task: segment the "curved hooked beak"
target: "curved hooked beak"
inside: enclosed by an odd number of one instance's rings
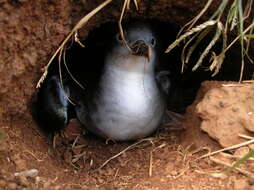
[[[148,46],[144,41],[140,40],[137,41],[130,47],[132,51],[132,54],[138,56],[143,56],[148,58],[148,62],[150,60],[151,54],[151,47]]]

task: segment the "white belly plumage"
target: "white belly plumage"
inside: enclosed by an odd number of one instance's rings
[[[100,95],[100,99],[96,101],[97,107],[98,109],[91,115],[97,131],[98,129],[104,136],[117,140],[132,140],[144,137],[150,134],[157,128],[161,121],[162,116],[164,112],[164,102],[163,102],[154,77],[143,73],[122,71],[117,70],[116,73],[112,68],[106,78],[102,78],[102,87]]]

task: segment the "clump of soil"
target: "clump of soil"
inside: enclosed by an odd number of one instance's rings
[[[251,132],[254,132],[254,82],[246,83],[240,83],[242,84],[231,82],[218,83],[212,82],[207,82],[203,85],[209,86],[211,89],[208,90],[203,99],[197,106],[197,112],[202,119],[201,129],[208,133],[210,136],[219,142],[222,147],[228,147],[245,141],[246,140],[240,137],[239,138],[239,134],[247,135],[251,136]]]

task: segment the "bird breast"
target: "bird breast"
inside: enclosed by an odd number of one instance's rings
[[[108,66],[102,78],[100,87],[99,98],[96,102],[96,113],[93,114],[93,120],[95,121],[95,125],[101,132],[105,136],[117,140],[130,140],[143,137],[149,134],[157,128],[160,122],[164,107],[163,102],[154,77],[153,73],[129,72],[131,71],[122,70],[117,67],[111,66],[113,67]]]

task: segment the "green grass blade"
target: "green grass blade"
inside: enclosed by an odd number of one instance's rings
[[[254,157],[254,150],[252,150],[243,157],[235,163],[234,162],[233,166],[228,168],[225,172],[227,174],[232,171],[246,161],[253,157]]]
[[[242,81],[244,68],[245,64],[244,59],[244,40],[243,25],[243,13],[242,4],[242,0],[238,0],[237,6],[238,10],[238,14],[239,26],[239,34],[242,36],[240,36],[241,52],[241,68],[239,81]]]
[[[254,39],[254,34],[248,34],[250,35],[245,35],[245,37],[250,39]]]

